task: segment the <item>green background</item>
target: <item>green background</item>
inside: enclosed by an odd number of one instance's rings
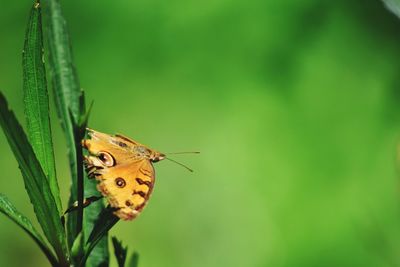
[[[182,155],[173,157],[195,169],[193,174],[167,160],[156,164],[157,182],[151,202],[136,221],[119,223],[111,231],[133,250],[140,252],[139,267],[178,266],[337,267],[400,266],[400,202],[396,158],[396,150],[400,129],[400,20],[386,10],[379,0],[338,1],[298,0],[240,0],[169,1],[153,0],[83,1],[63,1],[64,12],[70,29],[76,65],[88,100],[95,100],[89,126],[103,132],[124,134],[164,152],[199,150],[201,155]],[[23,121],[21,51],[31,1],[1,1],[0,21],[0,86],[19,118]],[[47,266],[46,260],[32,240],[4,216],[0,216],[0,266]],[[0,138],[0,188],[21,211],[33,219],[34,215],[15,160],[2,132]],[[65,208],[69,189],[69,177],[65,143],[52,103],[51,109],[59,180]]]

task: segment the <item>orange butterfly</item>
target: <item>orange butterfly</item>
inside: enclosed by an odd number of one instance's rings
[[[152,163],[165,159],[166,155],[145,146],[131,139],[121,135],[114,136],[98,132],[94,130],[87,128],[88,134],[91,139],[86,139],[82,141],[83,147],[88,150],[89,155],[84,157],[84,161],[89,178],[94,178],[99,182],[97,186],[98,190],[108,199],[110,206],[116,209],[115,215],[124,220],[131,220],[138,216],[146,204],[152,192],[155,180],[155,172]],[[192,171],[192,170],[181,164],[168,158],[168,159],[181,165]]]

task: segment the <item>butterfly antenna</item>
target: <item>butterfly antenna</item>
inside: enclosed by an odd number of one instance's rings
[[[185,165],[170,158],[166,157],[165,159],[166,159],[175,163],[187,169],[188,171],[192,172],[194,171]]]
[[[201,152],[197,151],[191,151],[189,152],[177,152],[163,153],[166,154],[198,154]]]

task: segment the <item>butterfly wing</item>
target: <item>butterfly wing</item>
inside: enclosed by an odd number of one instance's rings
[[[90,155],[85,157],[85,163],[90,177],[96,178],[99,182],[97,188],[107,199],[111,207],[116,208],[115,215],[124,220],[132,220],[138,215],[148,201],[154,185],[155,175],[154,169],[149,159],[142,157],[138,157],[133,154],[131,148],[136,144],[130,142],[131,140],[124,139],[119,136],[113,136],[89,130],[89,135],[92,137],[83,141],[83,146],[89,151]]]
[[[112,150],[116,157],[122,159],[129,158],[133,156],[132,151],[132,147],[140,145],[140,144],[126,137],[119,135],[114,136],[103,133],[87,128],[88,134],[92,139],[86,139],[82,141],[83,147],[87,149],[92,154],[97,154],[102,151]]]
[[[153,188],[155,175],[153,167],[149,160],[132,161],[110,168],[105,168],[97,171],[96,178],[99,182],[97,189],[105,196],[106,196],[111,207],[116,208],[115,214],[120,218],[126,220],[132,220],[139,214],[146,204],[149,198]]]

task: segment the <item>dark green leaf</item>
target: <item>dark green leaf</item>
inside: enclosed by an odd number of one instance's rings
[[[37,157],[41,164],[42,168],[49,180],[50,188],[56,201],[57,207],[60,215],[62,209],[60,195],[56,175],[54,155],[51,132],[49,114],[49,104],[45,71],[45,67],[43,59],[43,42],[41,16],[41,9],[39,4],[35,4],[31,10],[25,37],[25,41],[23,53],[23,79],[24,101],[25,116],[27,121],[28,136]]]
[[[71,110],[74,120],[78,121],[81,116],[85,114],[85,109],[84,98],[81,98],[81,89],[75,67],[73,63],[73,58],[69,35],[66,22],[62,13],[60,2],[59,0],[47,0],[43,2],[47,23],[47,37],[50,63],[50,68],[52,76],[52,81],[56,95],[56,99],[58,102],[57,108],[65,130],[71,140],[73,140],[73,126],[69,116],[69,110]]]
[[[7,197],[0,193],[0,212],[4,214],[13,221],[19,226],[27,233],[30,235],[44,253],[52,265],[53,266],[57,266],[57,260],[53,254],[51,250],[44,241],[41,236],[33,226],[29,219],[20,213],[12,204],[7,198]]]
[[[120,219],[113,214],[113,209],[109,208],[106,208],[99,214],[93,229],[91,233],[85,246],[84,255],[79,266],[84,266],[84,264],[94,248],[98,243],[108,232],[119,220]]]
[[[17,120],[13,112],[8,109],[8,105],[2,93],[0,93],[0,122],[8,142],[17,160],[23,176],[26,189],[35,211],[36,216],[41,226],[46,237],[54,249],[58,257],[61,266],[67,265],[67,256],[68,250],[66,246],[64,229],[63,229],[55,201],[50,189],[49,183],[31,146],[21,126]]]
[[[129,263],[128,267],[136,267],[138,266],[139,254],[136,252],[135,251],[132,255],[130,260]]]
[[[122,244],[123,243],[116,238],[117,237],[112,237],[112,241],[114,249],[114,253],[117,260],[118,264],[119,267],[124,267],[125,265],[126,258],[127,254],[127,247],[123,247]]]
[[[101,266],[106,262],[108,267],[109,258],[108,239],[108,235],[106,232],[94,248],[89,257],[85,265],[89,267],[94,266]],[[103,201],[96,201],[89,206],[84,209],[84,228],[86,233],[90,233],[92,230],[97,220],[99,215],[103,211],[104,207]],[[100,195],[96,188],[96,181],[93,179],[85,179],[85,191],[86,197]]]
[[[92,267],[109,266],[109,259],[108,238],[108,234],[105,234],[99,241],[95,247],[94,247],[89,256],[86,262],[86,263],[85,267]]]
[[[388,9],[394,13],[394,14],[400,18],[400,0],[383,0],[383,1]]]
[[[73,61],[72,51],[66,23],[63,16],[59,0],[45,0],[43,2],[46,18],[48,48],[49,50],[49,62],[56,105],[59,117],[66,136],[71,173],[72,177],[71,192],[69,205],[78,200],[79,204],[79,208],[78,212],[70,214],[67,221],[68,235],[68,240],[70,247],[78,234],[82,229],[82,224],[83,212],[82,208],[83,196],[83,186],[82,163],[79,159],[81,154],[81,149],[79,144],[84,134],[76,135],[82,132],[74,122],[79,122],[81,117],[85,115],[85,107],[84,98],[81,91],[77,74]]]
[[[83,255],[79,254],[83,252],[83,248],[84,242],[83,232],[80,232],[77,237],[73,243],[72,247],[71,248],[71,257],[74,258],[80,259],[82,256]]]
[[[93,249],[88,258],[86,264],[89,267],[108,266],[109,262],[108,236],[107,231]],[[85,232],[90,233],[92,230],[99,216],[103,211],[105,207],[103,201],[98,201],[92,204],[84,210],[85,215],[84,218],[84,228]],[[97,183],[94,179],[86,179],[84,185],[86,197],[94,196],[99,194],[96,187]],[[93,105],[93,101],[90,106],[86,115],[81,118],[81,125],[86,125]]]

